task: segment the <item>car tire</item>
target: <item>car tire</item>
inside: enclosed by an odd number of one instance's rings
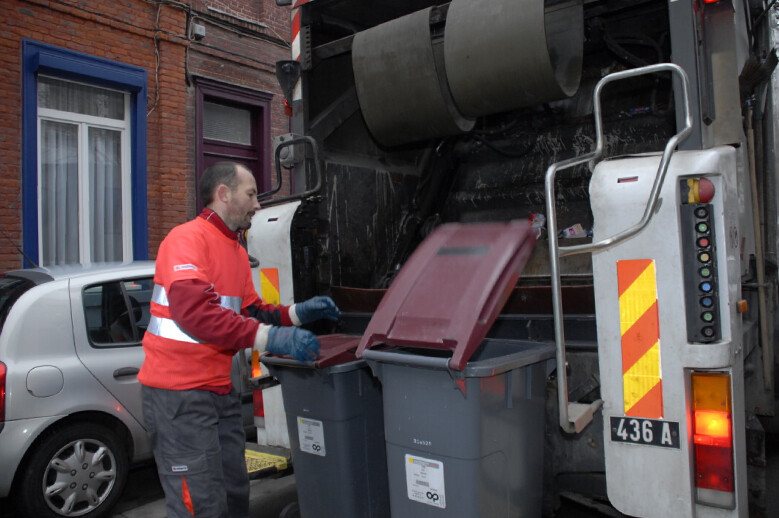
[[[73,517],[98,518],[107,516],[120,497],[127,482],[129,463],[127,449],[117,433],[104,425],[93,423],[76,423],[51,428],[33,448],[31,455],[26,461],[16,480],[15,491],[18,511],[27,518],[54,518]]]

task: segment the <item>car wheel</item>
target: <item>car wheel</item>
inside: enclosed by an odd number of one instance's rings
[[[78,423],[53,428],[36,444],[17,481],[16,490],[19,511],[25,516],[32,518],[82,517],[95,518],[106,516],[119,499],[126,483],[129,463],[126,447],[114,431],[105,426],[92,423]]]

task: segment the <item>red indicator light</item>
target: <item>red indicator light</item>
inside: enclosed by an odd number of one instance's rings
[[[698,190],[699,194],[699,198],[701,203],[709,203],[713,199],[715,192],[714,184],[706,178],[701,178],[699,182]]]
[[[682,185],[682,202],[685,203],[695,204],[702,203],[709,203],[715,195],[715,191],[714,184],[709,180],[705,178],[687,178]]]
[[[708,238],[700,238],[697,243],[699,247],[708,247],[710,244]]]

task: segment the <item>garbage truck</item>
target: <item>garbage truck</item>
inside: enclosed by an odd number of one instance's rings
[[[521,221],[530,223],[537,243],[486,337],[551,344],[555,353],[544,371],[543,512],[552,517],[562,502],[571,501],[617,516],[700,518],[775,516],[779,510],[767,508],[766,429],[775,414],[775,329],[777,322],[777,106],[776,47],[779,36],[779,10],[771,0],[276,0],[291,9],[292,56],[276,65],[291,130],[273,140],[278,182],[292,179],[292,196],[264,196],[247,238],[249,253],[260,261],[254,279],[264,296],[286,303],[320,294],[331,295],[345,313],[335,332],[362,334],[390,286],[420,243],[442,225]]]

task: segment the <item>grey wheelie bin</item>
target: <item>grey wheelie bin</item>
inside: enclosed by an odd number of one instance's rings
[[[288,357],[265,355],[260,358],[271,374],[280,381],[292,449],[293,465],[296,478],[300,516],[304,518],[381,518],[390,516],[383,421],[381,387],[364,360],[358,360],[354,354],[360,338],[347,335],[320,335],[320,353],[318,361],[302,364]]]
[[[360,342],[357,355],[367,360],[382,385],[391,512],[394,518],[458,517],[541,517],[542,493],[544,434],[544,399],[547,362],[555,354],[552,343],[484,338],[514,287],[536,239],[525,222],[498,224],[442,225],[423,242],[399,273],[374,314]],[[383,344],[384,350],[372,349]]]

